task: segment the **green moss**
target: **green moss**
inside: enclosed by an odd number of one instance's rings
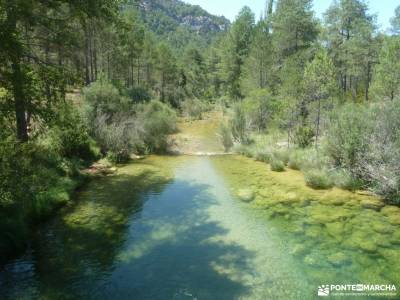
[[[307,237],[316,238],[320,236],[321,232],[322,231],[320,226],[315,226],[315,225],[313,226],[309,226],[306,230],[305,234]]]
[[[325,226],[326,226],[327,233],[336,239],[341,240],[343,239],[343,236],[345,231],[344,224],[341,222],[335,222],[331,223],[327,223]]]
[[[243,201],[245,202],[249,202],[253,200],[255,196],[254,192],[250,189],[246,188],[248,189],[239,189],[237,193],[238,198]]]
[[[383,234],[386,234],[393,233],[394,230],[392,226],[389,224],[381,222],[373,222],[372,224],[372,228],[375,232]]]
[[[364,208],[376,210],[380,210],[384,205],[384,203],[383,202],[378,200],[379,199],[365,199],[360,202],[361,206]]]
[[[341,266],[350,263],[350,259],[347,255],[342,252],[338,252],[328,256],[327,259],[332,265],[337,266]]]
[[[373,253],[377,251],[377,245],[371,241],[360,241],[359,244],[360,249],[366,252],[368,252]]]
[[[217,169],[221,171],[229,186],[233,187],[242,186],[249,186],[255,193],[255,200],[251,204],[256,209],[264,208],[267,215],[271,216],[266,226],[271,226],[283,235],[282,239],[290,241],[289,252],[295,259],[302,259],[300,263],[308,266],[307,274],[311,277],[316,268],[326,267],[331,269],[340,270],[340,278],[345,278],[345,274],[355,272],[360,275],[363,268],[375,271],[376,261],[383,249],[391,249],[399,254],[400,236],[400,226],[395,224],[400,211],[398,207],[389,205],[382,207],[382,199],[363,193],[355,193],[333,187],[327,190],[316,190],[305,185],[304,176],[301,172],[289,169],[282,173],[268,170],[263,163],[240,156],[214,158],[213,162]],[[379,264],[388,268],[388,260],[394,265],[398,263],[384,253],[385,260]],[[376,270],[377,274],[370,274],[371,280],[381,278],[380,270]],[[325,274],[315,273],[316,278],[327,278]],[[366,208],[366,204],[372,207],[374,209]]]
[[[307,245],[301,244],[295,244],[290,250],[291,255],[300,256],[304,255],[307,251],[308,250],[306,246]]]
[[[393,244],[398,245],[400,245],[400,230],[396,229],[398,230],[394,232],[391,236],[390,242]]]
[[[313,224],[319,224],[323,225],[332,222],[339,221],[343,222],[352,217],[353,213],[349,209],[342,207],[332,207],[324,205],[313,205],[308,212],[309,216],[306,222]]]
[[[363,251],[367,253],[375,253],[378,249],[378,247],[376,243],[372,240],[371,239],[373,236],[373,231],[366,228],[365,230],[356,229],[352,234],[343,241],[343,244],[347,247],[351,248],[352,249],[359,250]]]

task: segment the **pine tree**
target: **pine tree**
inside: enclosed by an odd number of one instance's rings
[[[381,98],[393,100],[396,96],[400,95],[400,37],[387,37],[380,52],[379,57],[379,63],[376,67],[375,72],[375,79],[372,87],[375,94],[377,98]]]
[[[311,46],[317,35],[317,28],[312,9],[312,0],[279,0],[273,18],[273,23],[272,24],[275,47],[280,58],[285,58],[303,49],[306,49]]]
[[[184,67],[185,68],[186,86],[189,97],[201,99],[207,97],[207,84],[208,86],[205,60],[199,51],[193,45],[186,50],[183,61]]]
[[[303,85],[304,91],[304,96],[306,103],[316,104],[316,118],[315,120],[316,146],[318,146],[318,141],[320,134],[321,115],[322,110],[326,105],[323,104],[331,98],[335,96],[337,88],[335,77],[335,68],[325,49],[321,49],[316,55],[314,59],[305,68]]]
[[[244,7],[240,12],[232,26],[226,38],[225,43],[222,43],[222,47],[226,49],[223,56],[222,67],[222,76],[224,80],[226,91],[233,100],[242,99],[243,97],[243,93],[241,83],[241,79],[243,72],[243,67],[245,60],[248,56],[250,49],[250,45],[254,24],[254,15],[248,7]]]
[[[395,16],[390,20],[392,28],[392,32],[396,35],[400,35],[400,4],[395,10]]]
[[[376,41],[374,38],[374,33],[376,29],[374,16],[368,14],[368,7],[362,0],[341,0],[332,5],[325,14],[326,38],[329,52],[338,70],[341,89],[343,97],[350,92],[354,101],[361,93],[368,101],[368,94],[373,66],[376,62],[377,48]]]
[[[246,76],[246,85],[248,89],[258,88],[263,89],[267,87],[272,87],[274,74],[272,65],[274,52],[273,52],[271,35],[268,28],[268,21],[265,19],[261,19],[256,25],[254,31],[249,56],[246,62],[245,70]]]

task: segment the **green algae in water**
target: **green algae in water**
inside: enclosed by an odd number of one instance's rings
[[[305,271],[306,276],[316,283],[333,283],[344,284],[349,282],[370,283],[380,283],[400,285],[400,242],[396,242],[400,235],[400,208],[392,206],[385,206],[380,199],[366,195],[361,195],[337,189],[322,191],[313,190],[305,186],[303,177],[300,172],[291,170],[281,173],[271,172],[266,164],[256,162],[244,157],[235,156],[230,158],[222,157],[214,160],[214,164],[229,185],[238,188],[253,187],[257,200],[248,205],[257,210],[264,209],[271,225],[278,231],[290,250],[289,254],[296,258],[296,265]]]

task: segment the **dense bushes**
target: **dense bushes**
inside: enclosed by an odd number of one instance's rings
[[[181,103],[181,108],[183,115],[187,118],[194,120],[198,120],[202,119],[203,113],[204,113],[209,109],[209,105],[206,103],[198,99],[187,99]]]
[[[219,129],[219,136],[221,140],[224,147],[225,152],[228,152],[233,146],[233,141],[231,131],[229,127],[227,125],[223,124],[222,124]]]
[[[92,134],[101,148],[103,153],[113,162],[121,163],[129,159],[130,154],[135,153],[164,152],[167,148],[167,136],[176,131],[176,113],[166,104],[154,100],[137,104],[124,96],[125,93],[120,94],[119,90],[110,83],[102,81],[98,81],[84,89],[84,107],[83,114]]]
[[[83,107],[81,115],[74,106],[65,102],[56,105],[46,124],[35,127],[29,142],[21,143],[5,134],[0,141],[0,252],[5,253],[10,250],[22,249],[31,224],[50,215],[55,208],[69,201],[70,195],[84,178],[80,174],[79,169],[100,156],[100,149],[97,148],[96,143],[112,162],[122,162],[129,158],[131,152],[161,152],[166,150],[168,134],[176,131],[176,114],[169,106],[158,101],[153,101],[136,104],[108,82],[98,81],[83,90]]]
[[[361,175],[358,167],[358,163],[364,154],[369,144],[367,137],[371,135],[373,131],[373,116],[370,110],[361,105],[349,104],[333,112],[330,119],[329,129],[326,137],[325,150],[327,154],[332,160],[334,166],[345,168],[355,175]]]
[[[270,167],[271,171],[279,172],[283,172],[285,170],[285,166],[284,162],[276,158],[272,158],[270,162]]]
[[[11,137],[0,140],[0,253],[6,253],[10,250],[22,249],[27,238],[30,224],[49,216],[54,209],[68,201],[71,193],[83,179],[79,174],[78,169],[87,161],[96,158],[96,153],[84,126],[73,107],[63,103],[63,106],[58,108],[53,120],[49,125],[48,131],[35,133],[36,137],[29,142],[25,143],[18,142]]]
[[[46,144],[46,146],[57,152],[62,157],[71,159],[77,157],[89,161],[99,157],[99,152],[95,145],[94,140],[89,135],[87,127],[83,122],[79,113],[70,103],[62,103],[58,108],[54,116],[54,121],[50,123],[47,133],[39,138],[40,142]]]
[[[256,131],[259,133],[265,132],[268,128],[278,117],[282,109],[281,104],[276,99],[272,97],[270,92],[265,89],[257,89],[249,94],[249,96],[242,101],[233,104],[230,110],[229,127],[231,131],[231,134],[235,142],[245,145],[249,144],[252,142],[251,138],[252,132]],[[228,104],[224,103],[224,107]]]
[[[100,115],[106,115],[107,117],[111,117],[115,114],[119,112],[129,112],[132,107],[132,101],[128,98],[121,95],[119,91],[114,85],[109,82],[102,79],[92,83],[91,85],[83,89],[83,95],[84,103],[83,108],[84,118],[90,129],[96,119]]]
[[[311,169],[306,171],[304,175],[306,184],[311,187],[315,189],[326,189],[332,187],[332,183],[330,178],[326,171],[319,169]]]
[[[239,104],[235,104],[233,110],[233,114],[230,120],[230,124],[229,125],[231,129],[232,135],[235,141],[242,144],[249,144],[250,142],[250,125],[249,120],[245,113],[245,111],[242,104],[238,103]]]
[[[373,191],[383,196],[393,202],[399,203],[400,185],[400,115],[399,100],[377,104],[373,104],[368,107],[361,107],[353,105],[347,105],[338,110],[334,116],[334,120],[331,125],[327,135],[326,151],[335,166],[342,168],[351,174],[354,182],[362,182]]]
[[[140,105],[137,109],[137,115],[138,123],[143,125],[143,129],[140,137],[144,144],[147,152],[156,152],[158,153],[167,151],[167,145],[168,147],[167,138],[169,134],[176,132],[177,128],[177,123],[176,125],[177,117],[175,111],[165,104],[159,101],[154,100],[146,104]]]
[[[266,139],[261,143],[256,140],[254,145],[242,145],[234,148],[240,153],[270,164],[272,170],[283,170],[285,165],[292,169],[304,171],[306,184],[314,188],[321,189],[328,188],[334,185],[344,189],[352,190],[366,188],[383,197],[388,201],[394,203],[400,204],[400,99],[383,103],[366,105],[350,104],[343,105],[331,113],[329,125],[321,140],[321,145],[319,149],[313,147],[288,149],[283,147],[279,147],[276,141]]]
[[[312,143],[315,135],[314,130],[308,126],[300,126],[295,130],[294,137],[294,142],[297,146],[301,148],[305,148],[309,147]]]

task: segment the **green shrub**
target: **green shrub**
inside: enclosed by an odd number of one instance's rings
[[[40,141],[44,146],[53,151],[57,152],[60,156],[65,157],[70,159],[75,158],[79,158],[83,160],[90,161],[99,158],[99,152],[96,148],[93,139],[89,136],[87,127],[85,125],[78,112],[71,104],[63,103],[58,107],[56,115],[53,122],[50,123],[49,129],[45,134],[41,136]]]
[[[334,166],[345,168],[354,174],[358,169],[358,163],[360,156],[368,149],[369,139],[373,131],[373,116],[370,111],[363,106],[354,104],[347,104],[337,110],[332,114],[328,130],[325,145],[325,151],[332,160]]]
[[[323,170],[317,169],[311,169],[306,171],[304,175],[307,186],[311,187],[315,189],[326,189],[331,188],[333,184],[332,183],[330,179],[328,174]]]
[[[340,169],[332,172],[330,176],[335,186],[336,186],[343,189],[352,191],[357,190],[362,188],[363,184],[361,180],[353,177],[351,173],[348,171],[344,169]]]
[[[372,105],[370,109],[370,115],[374,116],[374,122],[373,133],[367,137],[368,147],[364,148],[364,152],[359,153],[358,168],[360,171],[356,173],[358,177],[364,179],[368,184],[370,189],[382,196],[389,202],[396,204],[400,204],[400,147],[400,98],[377,105]]]
[[[298,150],[297,149],[292,151],[291,151],[289,155],[288,167],[294,170],[301,170],[305,164],[304,151]]]
[[[162,152],[166,151],[168,145],[167,140],[168,135],[176,131],[176,113],[167,105],[155,100],[137,105],[133,105],[133,101],[121,95],[117,88],[110,83],[105,81],[98,81],[83,90],[85,104],[84,115],[93,135],[100,146],[103,153],[107,153],[109,159],[114,162],[125,162],[133,152],[145,153],[152,152]]]
[[[272,153],[270,151],[266,150],[256,150],[254,158],[258,161],[259,161],[263,162],[268,163],[270,162],[272,157]]]
[[[294,141],[297,146],[301,148],[305,148],[311,145],[313,141],[314,135],[314,130],[308,126],[301,126],[296,129],[294,136]]]
[[[261,132],[266,130],[272,122],[274,118],[278,116],[281,110],[281,102],[276,99],[269,90],[265,89],[253,89],[249,94],[246,99],[243,100],[243,106],[245,111],[246,117],[251,125],[252,129]]]
[[[195,120],[199,120],[202,119],[202,114],[208,110],[208,108],[207,104],[202,101],[198,99],[186,99],[181,105],[181,109],[185,117]]]
[[[230,126],[234,140],[238,142],[238,143],[245,144],[245,145],[250,144],[251,141],[250,136],[250,130],[248,121],[246,117],[244,109],[242,105],[242,104],[239,103],[234,106],[233,111],[233,115],[230,120]]]
[[[221,140],[224,147],[225,152],[229,152],[229,151],[233,146],[233,141],[232,137],[231,132],[228,126],[222,124],[219,129],[219,135]]]
[[[12,138],[8,138],[5,140],[0,141],[0,247],[4,252],[21,250],[27,237],[29,230],[31,224],[48,216],[55,208],[69,200],[69,195],[76,186],[78,180],[67,177],[70,174],[74,174],[75,164],[61,157],[59,153],[44,143],[39,143],[32,141],[23,144],[19,143]]]
[[[272,158],[272,160],[270,162],[270,167],[271,171],[279,172],[283,172],[285,169],[285,163],[280,160],[276,158]]]
[[[101,147],[103,153],[110,154],[114,162],[122,162],[127,160],[131,153],[143,147],[143,139],[141,135],[143,134],[143,123],[136,118],[131,112],[123,112],[116,114],[111,119],[106,115],[98,115],[95,121],[96,128],[94,134],[98,143]]]
[[[290,154],[288,149],[283,149],[283,148],[281,149],[275,149],[272,154],[276,159],[281,161],[285,164],[283,165],[287,165],[289,160],[289,154]]]
[[[86,123],[90,129],[94,130],[95,119],[100,115],[105,115],[111,117],[115,114],[121,112],[126,112],[131,111],[132,107],[132,101],[128,98],[121,95],[119,91],[114,85],[109,82],[105,80],[98,80],[87,87],[83,89],[83,96],[84,104],[83,111],[85,118]]]
[[[249,157],[254,157],[254,154],[251,148],[247,145],[237,144],[234,148],[234,152],[239,154],[251,158]]]
[[[129,152],[125,151],[118,152],[108,151],[106,157],[106,159],[110,162],[114,164],[122,164],[128,162],[130,158],[130,156]]]
[[[362,182],[364,186],[385,198],[388,202],[397,203],[400,193],[400,169],[399,165],[400,157],[400,104],[398,99],[393,101],[364,105],[347,104],[337,110],[331,117],[331,121],[324,146],[324,150],[330,158],[334,167],[346,170],[349,175],[345,176],[352,178],[343,180],[349,182],[344,184],[344,186],[357,186]]]
[[[149,101],[151,100],[151,96],[148,90],[149,89],[147,89],[143,87],[132,87],[127,89],[127,96],[131,99],[133,103],[139,103]]]
[[[151,152],[166,152],[168,145],[168,135],[177,132],[177,117],[175,111],[165,104],[159,101],[153,100],[152,101],[139,107],[137,113],[138,122],[143,125],[141,135],[141,137],[147,149]]]

